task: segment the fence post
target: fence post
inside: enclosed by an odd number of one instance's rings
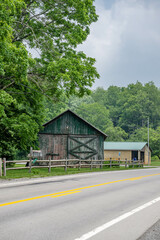
[[[0,157],[0,176],[2,176],[2,159]]]
[[[110,157],[110,169],[112,166],[112,162]]]
[[[32,161],[31,157],[30,159],[29,164],[30,169],[29,167],[29,173],[31,173]]]
[[[67,158],[66,158],[65,171],[67,171]]]
[[[51,157],[49,157],[49,166],[48,171],[50,174],[51,170]]]
[[[91,158],[91,163],[90,170],[92,170],[92,160]]]
[[[140,169],[140,159],[139,161],[138,164],[139,162],[138,166]]]
[[[31,173],[32,161],[31,157],[30,159],[29,165],[30,169],[29,167],[29,173]]]
[[[127,160],[125,160],[125,168],[127,168]]]
[[[102,161],[101,159],[100,168],[101,170],[102,168]]]
[[[3,158],[3,166],[4,172],[4,176],[6,176],[6,158]]]
[[[81,170],[81,159],[79,159],[79,170]]]
[[[32,157],[33,153],[32,149],[33,150],[31,146],[30,149],[30,160],[29,165],[30,169],[29,167],[29,173],[31,173],[32,161]]]

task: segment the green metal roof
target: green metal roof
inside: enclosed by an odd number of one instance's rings
[[[144,148],[144,146],[148,143],[146,142],[104,142],[104,150],[140,150]]]

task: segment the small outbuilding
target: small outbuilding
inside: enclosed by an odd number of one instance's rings
[[[110,159],[110,158],[114,159],[125,160],[130,160],[135,159],[140,160],[145,163],[143,164],[148,164],[148,152],[149,154],[149,165],[151,162],[151,150],[148,146],[147,142],[104,142],[104,158],[106,159]]]
[[[96,160],[99,159],[104,159],[104,142],[107,136],[107,135],[79,116],[70,110],[67,110],[48,122],[43,125],[44,129],[39,133],[40,148],[42,152],[43,159],[49,159],[49,158],[57,160],[60,159],[83,159],[81,160],[92,159]]]

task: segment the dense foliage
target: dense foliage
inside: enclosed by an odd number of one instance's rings
[[[89,89],[94,81],[99,76],[94,66],[95,59],[88,57],[82,52],[77,51],[77,45],[82,43],[87,37],[89,33],[89,27],[91,23],[97,21],[97,17],[93,3],[94,0],[71,0],[67,1],[63,0],[0,0],[0,157],[12,158],[17,149],[27,149],[34,144],[37,138],[37,134],[44,120],[45,112],[46,111],[44,101],[48,102],[43,96],[47,96],[56,102],[71,95],[83,96],[86,93],[90,93]],[[32,52],[33,48],[38,53],[38,57],[29,55],[28,48]]]

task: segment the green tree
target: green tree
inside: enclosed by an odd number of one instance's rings
[[[113,125],[108,127],[107,127],[105,131],[106,134],[108,135],[107,140],[108,141],[125,141],[128,137],[128,135],[122,128],[118,127],[114,127]]]
[[[1,90],[0,93],[0,156],[2,157],[13,158],[16,151],[16,149],[22,149],[27,150],[29,146],[33,146],[37,138],[37,134],[39,127],[43,120],[43,114],[39,113],[36,107],[38,107],[42,109],[41,106],[37,106],[41,103],[38,102],[34,103],[35,99],[32,100],[31,96],[27,100],[27,94],[24,102],[18,103],[18,99],[14,98],[3,90]],[[32,108],[30,104],[34,104],[35,108],[36,109]]]
[[[75,96],[71,96],[69,99],[68,104],[68,108],[75,112],[81,107],[81,104],[86,104],[84,105],[89,104],[95,103],[94,102],[94,101],[91,95],[86,95],[86,94],[81,98]]]
[[[5,0],[1,1],[0,8],[0,23],[1,27],[0,34],[0,156],[4,156],[8,158],[12,158],[17,148],[22,148],[26,149],[29,144],[33,144],[37,137],[37,133],[42,117],[38,112],[37,107],[42,107],[41,102],[40,96],[35,91],[34,93],[28,88],[23,86],[28,85],[27,76],[27,72],[28,66],[32,60],[29,56],[23,44],[19,42],[15,43],[12,42],[13,38],[13,30],[12,26],[15,20],[14,16],[18,15],[22,10],[24,6],[24,2],[20,1],[9,1]]]
[[[50,96],[54,103],[60,101],[63,97],[65,92],[66,96],[74,95],[82,96],[86,93],[90,93],[89,89],[94,81],[99,76],[94,66],[95,59],[87,57],[83,52],[76,52],[77,45],[82,43],[87,37],[89,33],[89,27],[91,23],[96,21],[97,17],[93,3],[93,0],[72,0],[68,1],[50,0],[0,0],[0,108],[1,112],[0,121],[0,156],[12,157],[16,149],[26,149],[36,141],[38,131],[44,120],[44,116],[48,114],[49,110],[44,108],[44,96]],[[39,58],[34,58],[27,52],[27,46],[31,49],[36,49],[39,53]]]
[[[35,58],[35,62],[29,65],[28,72],[28,80],[36,83],[39,89],[50,95],[51,95],[56,101],[65,90],[67,96],[75,94],[83,96],[85,92],[90,93],[88,87],[91,87],[94,80],[99,76],[94,66],[95,59],[88,57],[82,52],[77,52],[76,48],[78,44],[82,44],[86,39],[89,33],[89,27],[91,23],[97,21],[97,17],[94,5],[93,4],[93,0],[72,0],[68,1],[62,0],[63,1],[55,0],[24,0],[25,5],[24,6],[20,13],[15,16],[14,24],[12,24],[13,30],[13,37],[12,42],[17,43],[26,42],[31,49],[36,48],[39,53],[39,58]]]
[[[160,159],[160,127],[156,128],[158,129],[154,129],[150,128],[149,131],[149,141],[150,143],[149,142],[152,152],[152,156],[154,156],[154,155],[159,157]],[[129,139],[129,141],[141,141],[148,142],[148,129],[147,127],[143,127],[143,128],[138,129],[134,131],[131,135]]]
[[[104,106],[97,103],[85,104],[83,103],[77,108],[76,113],[78,114],[83,118],[100,130],[103,131],[105,131],[106,128],[110,126],[112,126],[112,122],[109,117],[109,112]]]
[[[62,95],[61,96],[61,101],[55,102],[52,101],[52,100],[45,97],[44,101],[45,111],[45,119],[44,121],[46,122],[52,119],[63,112],[68,109],[68,103],[69,99],[67,98],[65,94],[64,94]]]
[[[93,90],[91,95],[92,97],[95,102],[100,103],[100,104],[105,106],[106,105],[107,95],[106,93],[108,92],[101,87],[99,87],[95,90]]]
[[[123,128],[126,132],[131,133],[146,124],[148,117],[150,117],[151,121],[152,128],[156,128],[158,125],[159,120],[160,120],[158,111],[160,102],[159,100],[160,94],[159,90],[151,83],[148,84],[144,86],[139,82],[135,83],[137,84],[132,84],[128,85],[128,87],[123,90],[122,98],[120,99],[121,111],[121,112],[118,125]],[[154,118],[156,119],[155,124],[154,122]]]
[[[146,111],[147,112],[150,119],[150,123],[152,128],[156,129],[159,125],[160,127],[160,89],[155,86],[153,82],[150,82],[146,84],[145,83],[144,88],[145,92],[147,93],[148,99],[149,104],[147,104]]]
[[[114,126],[118,126],[118,122],[120,117],[122,105],[123,105],[121,101],[122,101],[122,96],[124,95],[122,95],[123,93],[121,88],[116,86],[111,86],[107,89],[106,96],[105,105],[108,110],[109,108],[109,112],[110,118],[111,118],[114,125]]]

